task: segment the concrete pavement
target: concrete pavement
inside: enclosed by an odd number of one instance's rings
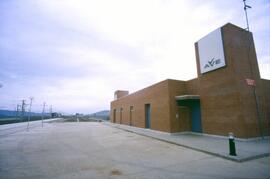
[[[235,140],[237,156],[229,156],[229,149],[228,138],[224,137],[219,137],[200,135],[193,133],[188,132],[173,134],[146,129],[125,125],[107,122],[103,123],[108,125],[124,130],[146,136],[178,145],[206,153],[234,161],[241,162],[258,158],[268,156],[270,156],[270,138],[268,137],[262,140],[261,139],[253,140]]]
[[[179,146],[122,130],[100,123],[95,122],[57,123],[45,123],[43,128],[38,126],[28,131],[20,131],[10,134],[0,135],[0,178],[6,179],[19,178],[27,179],[32,178],[54,178],[59,179],[74,178],[129,178],[133,179],[142,178],[152,179],[161,178],[167,179],[174,178],[270,178],[270,157],[266,157],[241,163],[232,161]]]
[[[30,130],[36,127],[42,127],[42,120],[37,120],[35,121],[30,121],[28,127],[28,122],[13,123],[11,124],[0,125],[0,136],[3,136],[19,132],[24,131]],[[62,119],[60,118],[53,118],[51,119],[45,119],[43,120],[43,124],[49,122],[51,122],[56,121]]]

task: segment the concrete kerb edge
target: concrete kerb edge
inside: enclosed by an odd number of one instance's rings
[[[183,134],[191,134],[200,136],[204,136],[220,139],[228,139],[228,136],[214,135],[213,134],[199,133],[188,131],[183,131],[185,132],[169,133],[169,134],[173,136],[175,136]],[[236,142],[237,141],[244,142],[254,141],[263,140],[262,137],[246,138],[248,139],[243,138],[239,138],[235,137]],[[270,136],[264,136],[264,139],[270,139]]]
[[[241,162],[244,162],[252,160],[261,158],[270,156],[270,153],[264,153],[262,154],[257,155],[249,157],[247,157],[239,160],[241,160]]]
[[[212,152],[211,152],[204,150],[196,148],[181,144],[171,141],[170,141],[156,137],[144,134],[134,131],[127,129],[121,128],[121,126],[119,124],[117,125],[106,123],[102,123],[105,125],[107,125],[124,131],[134,133],[143,136],[147,137],[161,141],[165,142],[179,146],[181,146],[190,149],[200,152],[204,153],[218,157],[228,160],[241,163],[241,162],[245,162],[247,161],[256,159],[265,157],[270,156],[270,153],[266,153],[252,156],[251,157],[241,158],[236,158],[232,156],[227,156]]]

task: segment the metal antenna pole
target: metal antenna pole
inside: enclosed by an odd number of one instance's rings
[[[42,128],[43,126],[43,121],[44,117],[45,107],[46,103],[44,102],[43,101],[43,105],[42,116]]]
[[[22,123],[23,119],[25,111],[25,100],[22,100],[21,111],[21,121]]]
[[[33,97],[30,97],[30,104],[28,114],[28,118],[27,131],[29,130],[29,125],[30,117],[31,109],[32,105]]]
[[[246,4],[246,0],[243,0],[245,13],[246,18],[247,28],[246,28],[248,32],[249,30],[249,23],[248,19],[247,10],[248,8],[252,8],[252,7]]]

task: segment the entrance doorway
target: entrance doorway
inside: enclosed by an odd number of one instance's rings
[[[192,132],[196,132],[200,133],[202,132],[201,119],[201,115],[200,104],[199,99],[198,101],[194,101],[190,106],[191,110],[191,130]]]
[[[145,128],[151,128],[151,108],[150,104],[145,104]]]
[[[192,132],[202,133],[201,115],[200,101],[198,96],[189,95],[186,95],[182,96],[177,96],[176,98],[178,106],[184,106],[189,108],[190,109],[191,129]]]

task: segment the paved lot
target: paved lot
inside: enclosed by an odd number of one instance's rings
[[[270,178],[270,157],[266,157],[241,163],[227,160],[217,157],[178,146],[118,129],[98,123],[90,122],[80,123],[45,123],[44,127],[38,126],[30,129],[30,131],[19,131],[14,133],[1,135],[3,131],[0,129],[0,178],[80,178],[154,178],[227,178]]]

